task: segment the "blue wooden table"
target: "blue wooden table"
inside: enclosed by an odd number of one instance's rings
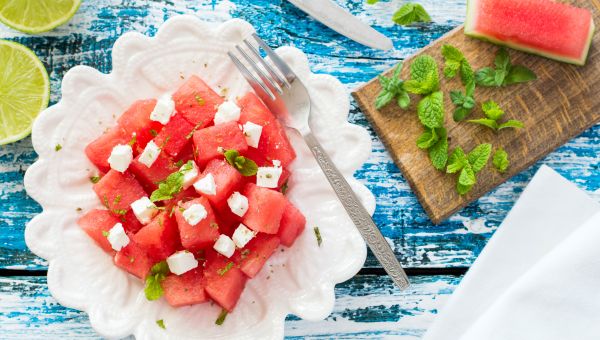
[[[285,332],[289,338],[354,338],[377,337],[412,339],[420,338],[460,279],[507,213],[539,165],[520,174],[438,226],[432,225],[403,178],[354,102],[349,120],[370,130],[373,141],[373,155],[356,175],[378,198],[374,219],[395,250],[398,257],[411,275],[412,287],[404,293],[395,288],[371,255],[359,275],[336,288],[337,301],[334,313],[322,322],[307,322],[289,315]],[[132,30],[152,35],[165,20],[177,14],[192,14],[209,21],[220,22],[235,17],[250,21],[271,46],[292,45],[306,52],[314,72],[335,75],[346,85],[349,92],[464,21],[467,0],[420,0],[433,17],[433,24],[416,28],[403,28],[392,24],[391,15],[404,1],[394,0],[371,6],[360,0],[336,0],[343,6],[394,40],[396,50],[384,52],[367,49],[329,30],[283,0],[153,0],[85,0],[79,11],[70,23],[46,34],[30,36],[0,26],[0,38],[15,40],[32,48],[43,60],[52,79],[52,103],[59,99],[60,81],[67,70],[76,65],[85,64],[109,73],[111,65],[111,47],[120,34]],[[29,138],[0,148],[0,339],[97,337],[84,313],[60,306],[48,293],[45,276],[47,263],[28,251],[23,238],[24,225],[42,209],[23,190],[23,173],[37,159]],[[594,196],[600,197],[600,126],[596,126],[554,152],[541,162],[551,166]]]

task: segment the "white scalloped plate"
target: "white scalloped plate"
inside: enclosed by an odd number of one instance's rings
[[[250,88],[226,56],[226,52],[255,30],[243,20],[232,20],[219,25],[203,22],[193,16],[180,16],[167,21],[152,39],[137,33],[128,33],[119,38],[113,47],[113,73],[103,74],[90,67],[80,66],[71,69],[63,79],[61,101],[40,114],[33,127],[32,140],[40,159],[25,172],[25,187],[29,195],[42,205],[43,211],[28,224],[25,233],[26,243],[35,254],[49,260],[48,283],[50,292],[61,304],[87,312],[93,327],[103,336],[117,338],[133,334],[138,339],[192,338],[229,339],[277,339],[283,337],[285,316],[291,314],[310,320],[321,320],[331,313],[335,301],[334,284],[348,280],[360,270],[366,258],[366,245],[333,193],[307,148],[296,134],[289,132],[292,143],[298,154],[290,184],[289,197],[307,217],[307,229],[292,248],[276,253],[257,277],[249,282],[235,310],[221,327],[214,324],[220,309],[211,303],[174,309],[164,301],[150,302],[145,299],[141,282],[113,265],[111,258],[97,247],[76,224],[80,207],[84,211],[101,206],[88,179],[96,171],[84,154],[84,147],[115,122],[115,113],[123,112],[135,99],[154,97],[177,88],[189,75],[197,74],[215,88],[227,88],[230,98],[245,93]],[[371,143],[367,130],[348,123],[349,101],[345,88],[334,77],[310,73],[306,56],[297,49],[284,47],[276,50],[293,68],[309,89],[315,108],[311,122],[314,131],[370,212],[375,210],[374,196],[351,176],[370,155]],[[323,240],[322,246],[318,247],[312,228],[319,225]],[[164,319],[166,330],[159,328],[155,322]],[[55,151],[55,144],[62,144],[61,151]]]

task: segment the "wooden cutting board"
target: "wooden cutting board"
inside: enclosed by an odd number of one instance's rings
[[[521,64],[533,70],[539,79],[528,83],[499,88],[478,87],[475,94],[478,106],[468,119],[483,118],[479,104],[493,98],[506,112],[504,119],[518,119],[524,122],[525,128],[520,130],[508,129],[496,133],[487,128],[465,122],[455,123],[452,118],[454,107],[450,99],[449,90],[464,89],[457,76],[451,80],[444,79],[442,72],[444,62],[440,51],[443,44],[451,44],[461,49],[475,70],[492,65],[498,46],[465,36],[461,25],[405,61],[402,78],[409,79],[409,66],[413,57],[427,53],[436,59],[440,67],[441,88],[444,92],[446,115],[446,126],[449,132],[450,151],[459,145],[467,152],[481,143],[491,143],[495,149],[501,146],[509,153],[511,165],[506,174],[497,173],[490,162],[478,175],[478,182],[470,193],[462,197],[456,193],[456,176],[434,170],[426,152],[417,148],[416,139],[424,130],[416,114],[416,107],[419,97],[412,95],[411,108],[403,110],[393,103],[380,110],[375,109],[374,101],[381,88],[376,78],[352,93],[360,107],[370,121],[431,219],[436,224],[528,167],[547,154],[600,121],[600,32],[596,32],[586,65],[582,67],[558,62],[509,49],[513,64]],[[600,0],[571,0],[566,2],[592,10],[596,25],[600,24]],[[392,69],[384,73],[390,77]]]

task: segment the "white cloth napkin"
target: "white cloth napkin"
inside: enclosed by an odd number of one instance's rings
[[[542,166],[473,265],[426,334],[423,340],[570,340],[600,339],[600,205],[582,191],[548,167]]]

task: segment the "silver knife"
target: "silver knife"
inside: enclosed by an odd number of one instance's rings
[[[307,13],[315,19],[337,32],[359,43],[372,48],[384,50],[388,50],[394,47],[392,41],[382,34],[360,20],[331,0],[288,0],[288,1]]]

